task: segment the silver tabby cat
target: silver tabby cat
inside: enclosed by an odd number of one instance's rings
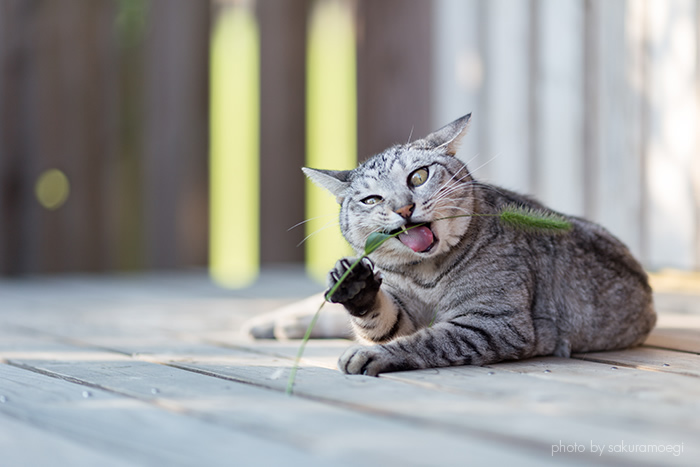
[[[622,243],[598,225],[579,218],[567,217],[573,228],[565,233],[520,230],[502,225],[498,218],[485,216],[438,219],[465,214],[496,214],[504,205],[518,205],[535,209],[547,209],[532,199],[504,189],[476,182],[463,162],[455,156],[458,145],[468,128],[469,114],[418,141],[389,148],[350,171],[303,169],[310,179],[330,191],[341,205],[340,224],[342,233],[355,250],[362,253],[367,237],[374,231],[396,232],[403,227],[426,223],[384,243],[354,270],[331,299],[343,305],[349,314],[355,334],[365,344],[352,347],[340,357],[339,368],[346,373],[374,375],[384,372],[459,365],[480,365],[546,355],[568,357],[571,353],[618,349],[641,344],[655,324],[656,317],[646,273]],[[328,277],[332,287],[354,259],[340,259]]]

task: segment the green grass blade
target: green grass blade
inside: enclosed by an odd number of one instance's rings
[[[368,237],[365,244],[364,251],[365,256],[370,254],[373,252],[387,240],[393,237],[393,235],[381,232],[372,232]]]
[[[318,319],[325,302],[322,302],[312,319],[303,337],[292,368],[289,376],[285,393],[288,395],[292,395],[297,371],[299,366],[300,359],[302,358],[305,347],[310,337],[312,331]]]
[[[568,220],[562,216],[552,212],[514,205],[508,205],[502,209],[499,217],[501,222],[506,225],[513,228],[522,230],[546,232],[552,233],[559,232],[565,232],[571,230],[572,226]]]

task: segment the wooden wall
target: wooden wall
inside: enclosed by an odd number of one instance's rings
[[[468,111],[474,111],[472,131],[460,155],[477,169],[476,176],[537,196],[556,209],[594,219],[622,238],[649,268],[700,268],[700,179],[699,98],[700,10],[695,0],[525,0],[437,0],[435,7],[433,72],[433,126],[439,126]]]
[[[555,208],[597,220],[625,240],[648,267],[700,268],[700,71],[700,8],[695,0],[380,0],[353,0],[357,48],[358,160],[362,160],[386,146],[425,134],[472,110],[473,128],[460,154],[481,178],[536,195]],[[171,268],[206,265],[208,237],[208,67],[212,6],[209,0],[3,0],[0,4],[0,274]],[[260,156],[261,172],[261,263],[301,263],[303,229],[287,229],[304,219],[304,181],[298,168],[305,162],[305,68],[308,13],[318,0],[257,0],[254,4],[260,30],[261,104]],[[70,180],[71,198],[54,212],[40,207],[33,192],[38,177],[51,167],[61,169]]]
[[[208,236],[208,50],[215,2],[180,0],[4,0],[0,6],[0,274],[173,268],[206,265]],[[261,0],[247,4],[254,5],[259,24],[261,53],[261,126],[260,143],[261,185],[261,262],[267,264],[303,262],[302,229],[287,230],[304,219],[304,179],[299,169],[305,161],[305,70],[307,23],[314,0]],[[357,29],[358,93],[358,143],[360,160],[413,134],[429,132],[430,54],[430,3],[418,0],[354,1]],[[45,170],[57,168],[67,175],[71,191],[68,202],[55,211],[42,208],[34,195],[35,182]]]
[[[207,107],[209,2],[205,1],[171,0],[134,1],[94,0],[3,0],[0,4],[0,274],[154,268],[202,264],[206,261],[207,215]],[[70,197],[65,205],[53,211],[40,207],[33,192],[37,179],[45,170],[60,169],[70,181]]]

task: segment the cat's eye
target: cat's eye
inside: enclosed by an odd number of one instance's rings
[[[429,173],[427,168],[420,168],[412,173],[409,177],[409,185],[413,187],[417,187],[422,185],[428,180]]]
[[[368,205],[373,205],[377,204],[383,200],[384,199],[380,196],[376,195],[372,195],[365,198],[361,200],[362,203]]]

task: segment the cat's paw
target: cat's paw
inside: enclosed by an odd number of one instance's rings
[[[382,282],[381,273],[375,271],[373,263],[367,258],[363,258],[349,274],[330,298],[330,302],[343,304],[350,314],[354,316],[362,316],[373,308]],[[329,272],[328,283],[329,287],[327,293],[334,287],[346,271],[350,269],[355,260],[351,258],[345,258],[338,261],[333,269]]]
[[[381,346],[362,346],[358,345],[347,349],[340,357],[338,363],[338,368],[343,372],[347,374],[356,374],[361,375],[376,376],[381,373],[409,369],[406,365],[402,365],[393,355]]]

